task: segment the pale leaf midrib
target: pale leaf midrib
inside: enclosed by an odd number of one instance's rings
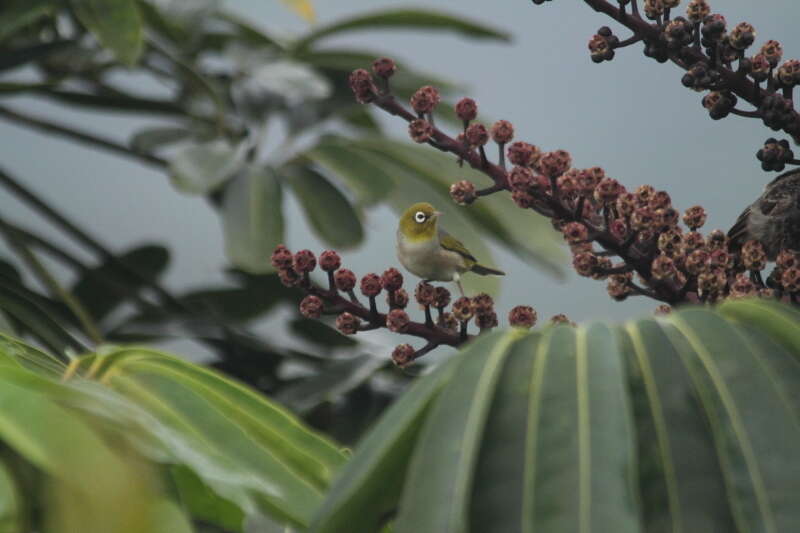
[[[671,510],[673,530],[676,533],[682,531],[682,512],[680,508],[680,501],[677,495],[677,481],[663,408],[658,393],[658,389],[640,333],[635,324],[626,324],[626,328],[634,348],[634,352],[639,364],[642,373],[647,395],[650,399],[649,403],[655,426],[659,451],[663,465],[668,498],[668,505]]]
[[[691,328],[685,321],[677,316],[673,316],[672,321],[675,326],[683,335],[698,355],[715,386],[723,407],[728,413],[734,433],[740,442],[741,450],[749,476],[753,481],[757,504],[761,511],[765,526],[769,532],[777,532],[769,503],[765,499],[766,491],[761,473],[758,467],[756,456],[742,422],[740,414],[732,397],[710,354]]]

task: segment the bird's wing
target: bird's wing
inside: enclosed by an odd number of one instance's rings
[[[446,250],[454,252],[460,255],[466,259],[473,262],[477,262],[477,260],[462,243],[444,230],[440,228],[438,232],[441,247]]]
[[[747,238],[748,231],[747,233],[748,218],[750,214],[751,209],[749,206],[740,214],[735,223],[728,232],[729,241],[731,249],[738,250],[742,246]]]

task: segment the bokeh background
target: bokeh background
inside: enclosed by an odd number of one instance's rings
[[[463,95],[476,98],[484,116],[513,121],[517,139],[529,141],[545,149],[567,148],[578,167],[599,165],[630,188],[645,182],[668,191],[679,209],[700,203],[709,211],[707,227],[727,229],[771,177],[762,172],[753,154],[770,132],[755,120],[733,117],[714,123],[700,105],[701,96],[680,86],[681,71],[675,65],[660,65],[643,57],[640,45],[620,50],[612,63],[591,64],[586,46],[589,37],[607,21],[580,2],[560,1],[536,7],[526,1],[504,2],[438,0],[423,7],[450,11],[510,32],[514,41],[504,44],[439,33],[404,31],[357,32],[329,38],[328,45],[375,50],[462,85]],[[0,120],[0,161],[40,195],[94,231],[114,251],[147,242],[163,243],[171,249],[171,263],[164,279],[166,286],[181,291],[222,280],[226,261],[219,217],[200,199],[181,194],[172,187],[164,173]],[[499,296],[500,310],[524,303],[534,305],[542,318],[563,312],[575,320],[625,318],[652,311],[655,302],[633,298],[620,304],[609,301],[603,283],[579,278],[564,264],[565,277],[561,281],[493,245],[494,263],[507,271]],[[757,44],[768,38],[780,39],[789,58],[800,49],[800,34],[795,30],[800,4],[789,0],[758,3],[727,0],[723,9],[731,25],[745,19],[758,29]],[[12,99],[14,107],[93,130],[124,142],[137,129],[155,124],[149,117],[80,112],[26,95]],[[360,272],[381,271],[394,263],[395,214],[380,205],[365,212],[366,239],[361,247],[343,253],[345,261]],[[272,0],[227,0],[224,4],[275,36],[306,32],[309,24]],[[366,11],[394,7],[421,7],[401,0],[317,0],[318,25]],[[290,246],[323,249],[290,196],[285,208]],[[4,192],[0,190],[0,209],[4,216],[56,239],[57,234]],[[376,355],[384,357],[399,340],[379,331],[370,337]],[[277,332],[295,310],[286,309],[258,328]],[[165,89],[147,80],[124,79],[144,94],[158,94]],[[387,132],[404,139],[405,123],[383,116]],[[203,358],[203,347],[187,344],[188,356]],[[446,179],[461,179],[455,163]]]

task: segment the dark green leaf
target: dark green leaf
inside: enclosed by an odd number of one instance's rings
[[[142,246],[121,254],[112,262],[106,262],[85,272],[72,288],[73,295],[82,303],[96,320],[102,320],[119,305],[146,285],[146,280],[155,280],[166,269],[169,259],[169,253],[165,247],[154,245]],[[120,263],[124,265],[130,270],[137,273],[140,277],[135,279],[127,275],[123,293],[120,287]]]
[[[800,508],[785,495],[800,494],[800,463],[796,460],[800,437],[800,419],[797,406],[787,394],[799,386],[797,372],[779,374],[767,357],[763,346],[756,346],[748,336],[714,313],[698,309],[690,309],[671,317],[675,330],[666,332],[689,370],[711,425],[737,527],[744,530],[777,532],[791,530],[800,518]]]
[[[731,510],[725,496],[725,487],[712,438],[708,431],[707,421],[694,391],[690,376],[683,364],[676,364],[680,359],[680,355],[665,333],[669,326],[652,319],[646,319],[626,324],[621,342],[631,367],[631,395],[634,407],[639,445],[639,483],[644,521],[648,527],[648,531],[686,533],[697,531],[734,531]]]
[[[371,14],[357,16],[317,28],[296,43],[294,48],[301,50],[307,48],[322,38],[339,33],[356,30],[395,29],[422,29],[444,31],[451,31],[461,35],[475,39],[482,38],[509,41],[511,37],[506,33],[476,22],[469,21],[463,18],[437,11],[418,9],[398,9],[376,12]]]
[[[6,0],[5,4],[0,10],[0,42],[18,30],[34,22],[42,16],[51,14],[54,9],[53,0]],[[9,52],[5,50],[4,55]]]
[[[62,354],[69,348],[82,351],[86,348],[79,342],[61,325],[59,320],[55,318],[28,294],[26,290],[18,285],[11,283],[6,280],[0,280],[0,308],[8,315],[14,318],[24,329],[43,343],[50,349],[58,354]]]
[[[358,343],[350,337],[342,334],[337,330],[318,320],[304,319],[297,319],[290,322],[290,327],[293,333],[304,339],[319,345],[322,348],[327,348],[350,347],[354,346]]]
[[[282,167],[281,172],[297,197],[315,233],[327,244],[336,248],[345,248],[354,246],[363,240],[363,229],[359,214],[354,207],[343,194],[320,174],[311,168],[296,165]]]
[[[302,155],[335,175],[354,193],[361,202],[368,205],[376,203],[386,197],[393,185],[393,179],[386,169],[381,160],[372,154],[351,149],[337,138],[322,139],[316,146],[306,151]]]
[[[357,446],[355,455],[347,464],[329,491],[328,496],[316,515],[310,529],[314,533],[339,533],[345,531],[371,532],[379,530],[379,525],[396,506],[405,478],[408,462],[430,404],[451,377],[462,359],[454,357],[430,374],[416,381],[401,399],[393,404]],[[474,345],[488,345],[479,341]]]
[[[273,169],[265,166],[260,167],[248,166],[225,189],[221,211],[227,256],[236,267],[251,273],[263,273],[273,270],[268,260],[273,248],[284,241],[284,223],[282,209],[282,188]]]
[[[511,348],[520,335],[516,330],[489,334],[464,351],[463,361],[432,407],[416,445],[411,459],[395,525],[397,533],[428,531],[446,533],[467,531],[470,500],[474,470],[480,448],[480,443],[497,381]]]
[[[334,362],[321,368],[316,376],[304,379],[297,383],[284,389],[277,395],[276,400],[286,405],[294,412],[301,414],[306,413],[324,402],[333,401],[362,384],[376,371],[385,365],[386,361],[368,354],[364,354],[353,358]]]
[[[173,102],[164,100],[155,100],[128,95],[118,92],[93,94],[82,92],[53,88],[51,85],[30,85],[30,91],[38,95],[72,105],[118,112],[146,113],[184,116],[185,112],[181,107]]]
[[[70,0],[76,15],[82,24],[91,31],[102,45],[112,50],[118,59],[125,65],[132,66],[137,62],[143,47],[143,31],[142,20],[135,0]]]
[[[189,138],[192,134],[191,130],[180,127],[158,127],[144,129],[139,131],[134,134],[129,143],[132,149],[139,152],[148,153],[164,147]]]
[[[74,46],[75,42],[67,40],[60,40],[44,43],[40,43],[26,47],[20,48],[14,48],[3,52],[2,56],[0,56],[0,71],[12,69],[31,62],[47,58],[51,54],[69,47]],[[46,87],[48,84],[16,84],[16,88],[13,92],[21,91],[22,89],[31,90],[38,88]],[[11,81],[3,84],[2,92],[12,92],[15,84]]]
[[[195,472],[183,465],[176,465],[170,470],[171,478],[175,484],[176,489],[183,504],[194,518],[218,525],[226,531],[241,532],[245,516],[240,506],[216,494]]]

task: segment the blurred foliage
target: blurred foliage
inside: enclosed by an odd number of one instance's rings
[[[647,318],[616,326],[597,323],[576,327],[551,326],[540,331],[510,330],[483,335],[411,387],[367,434],[332,487],[310,530],[316,533],[346,531],[377,532],[390,520],[395,532],[536,531],[692,532],[707,531],[791,531],[800,520],[800,451],[800,396],[800,312],[786,305],[760,300],[728,301],[717,309],[687,308],[660,319]]]
[[[12,253],[0,267],[0,328],[24,336],[61,356],[78,353],[102,342],[193,340],[215,354],[214,366],[278,398],[345,442],[352,442],[407,382],[409,377],[325,325],[294,318],[282,341],[256,333],[276,308],[297,306],[297,295],[283,288],[271,271],[268,252],[285,240],[287,195],[293,195],[313,231],[328,246],[346,250],[364,241],[364,210],[381,203],[398,210],[423,197],[435,200],[448,215],[448,229],[464,237],[465,243],[491,263],[486,238],[558,275],[563,256],[559,238],[542,218],[519,220],[509,198],[493,200],[469,210],[454,205],[446,192],[450,182],[467,177],[481,182],[481,176],[421,147],[385,138],[373,109],[356,103],[346,83],[349,72],[382,55],[380,51],[351,49],[329,45],[328,38],[365,30],[421,29],[495,41],[510,40],[502,31],[446,13],[423,9],[392,9],[367,13],[311,28],[293,38],[271,34],[235,13],[220,0],[10,0],[0,5],[0,119],[53,134],[163,170],[179,192],[204,198],[220,217],[230,264],[228,282],[175,295],[160,281],[169,265],[170,251],[156,243],[115,251],[93,237],[90,223],[71,220],[28,188],[25,179],[0,168],[0,185],[95,257],[89,261],[73,247],[13,223],[11,210],[0,214],[0,232]],[[15,108],[20,96],[50,101],[78,112],[150,116],[154,124],[132,133],[126,142],[82,129],[81,121],[65,124]],[[392,82],[394,92],[407,99],[420,85],[435,84],[443,92],[443,118],[456,124],[451,101],[458,86],[402,64]],[[308,0],[282,2],[308,21],[315,15]],[[475,286],[495,291],[498,281],[481,277]]]
[[[0,335],[0,526],[1,532],[35,531],[105,533],[187,533],[202,525],[205,531],[285,531],[308,524],[333,475],[347,457],[335,444],[310,430],[282,408],[252,390],[207,369],[161,352],[135,347],[110,347],[71,360],[68,365],[51,355],[5,335]]]
[[[293,38],[269,33],[219,0],[71,0],[12,0],[0,4],[0,119],[53,134],[163,170],[177,191],[205,199],[220,217],[230,268],[227,283],[175,295],[160,280],[169,264],[170,251],[153,243],[118,252],[97,241],[90,226],[70,219],[29,190],[25,179],[0,168],[0,184],[96,257],[88,261],[72,247],[15,224],[8,209],[0,217],[0,231],[14,254],[0,272],[0,303],[6,330],[28,336],[57,353],[79,352],[102,341],[165,341],[190,338],[214,352],[219,368],[293,404],[321,429],[339,428],[338,437],[350,443],[407,381],[406,375],[372,359],[364,367],[356,364],[366,352],[328,327],[297,319],[287,334],[291,342],[268,340],[256,332],[274,309],[297,303],[295,295],[281,287],[267,259],[275,245],[284,241],[289,222],[283,209],[291,195],[323,244],[343,250],[359,245],[365,237],[364,210],[383,203],[398,211],[420,198],[433,199],[448,216],[448,229],[463,237],[465,244],[491,264],[488,240],[559,275],[563,256],[560,239],[544,218],[528,218],[522,223],[509,198],[496,198],[469,210],[453,205],[447,192],[450,182],[467,177],[479,183],[485,178],[419,146],[386,138],[372,108],[357,104],[345,82],[350,71],[384,54],[373,50],[355,50],[329,44],[329,38],[366,30],[418,29],[496,41],[509,41],[507,33],[439,11],[401,8],[371,12],[311,28]],[[152,118],[153,124],[131,133],[127,142],[83,130],[80,120],[67,125],[16,109],[15,100],[22,96],[49,101],[77,111]],[[457,124],[451,105],[458,87],[400,62],[392,91],[406,99],[420,86],[434,83],[444,95],[442,118]],[[308,20],[314,17],[310,1],[282,2]],[[474,288],[496,291],[498,280],[474,276]],[[306,387],[321,387],[312,394],[299,393]],[[371,380],[362,368],[368,368],[379,377]],[[48,272],[54,260],[61,268]],[[352,408],[353,400],[366,408]]]

